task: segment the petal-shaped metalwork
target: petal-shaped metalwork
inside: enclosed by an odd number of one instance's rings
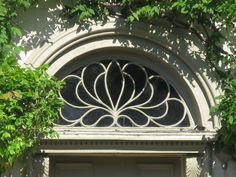
[[[78,69],[78,72],[74,71],[69,75],[64,78],[66,85],[63,90],[60,91],[60,95],[65,104],[65,105],[60,111],[61,119],[57,124],[64,126],[101,127],[177,127],[190,127],[190,121],[191,116],[185,102],[173,87],[161,76],[157,73],[147,68],[136,63],[122,60],[115,60],[107,61],[107,60],[91,64]]]

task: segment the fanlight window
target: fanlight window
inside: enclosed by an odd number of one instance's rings
[[[105,60],[87,65],[79,68],[68,75],[63,79],[66,84],[63,90],[60,91],[60,96],[65,103],[64,107],[60,110],[60,114],[61,118],[57,124],[65,126],[90,127],[167,127],[190,127],[192,123],[189,111],[184,101],[172,86],[161,76],[157,73],[137,63],[121,60]]]

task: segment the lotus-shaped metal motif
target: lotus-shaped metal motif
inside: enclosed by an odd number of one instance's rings
[[[174,88],[169,85],[160,75],[151,70],[136,63],[119,60],[108,61],[103,61],[91,64],[75,71],[63,79],[67,83],[64,89],[60,91],[60,95],[65,103],[64,107],[60,111],[61,118],[58,124],[60,125],[90,127],[152,127],[175,126],[189,126],[189,121],[188,110],[184,102],[177,93]]]

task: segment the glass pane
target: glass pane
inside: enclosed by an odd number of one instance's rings
[[[161,76],[157,73],[137,63],[121,60],[106,60],[94,63],[81,67],[72,72],[63,79],[66,83],[66,86],[60,92],[61,97],[65,103],[64,107],[60,110],[61,120],[58,121],[58,124],[68,126],[97,127],[164,127],[168,126],[173,127],[189,127],[190,123],[189,119],[190,117],[188,109],[184,101],[173,87]]]

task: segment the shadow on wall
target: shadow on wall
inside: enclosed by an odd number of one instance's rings
[[[235,171],[236,161],[234,160],[235,161],[230,160],[231,158],[232,157],[219,157],[219,155],[214,155],[213,158],[213,165],[212,163],[214,171],[213,172],[213,176],[220,177],[231,177],[235,176]],[[225,156],[225,154],[223,155]]]
[[[24,31],[24,36],[17,41],[17,42],[25,47],[25,53],[21,55],[21,58],[26,58],[32,50],[36,48],[41,47],[46,43],[52,43],[51,36],[59,32],[65,31],[76,25],[75,19],[69,19],[62,16],[62,8],[60,4],[57,0],[52,0],[48,1],[40,1],[38,6],[28,9],[26,12],[22,12],[18,19],[18,23]],[[184,60],[188,60],[196,66],[196,71],[200,73],[209,73],[208,77],[215,81],[215,76],[212,76],[211,72],[208,67],[205,67],[206,65],[204,60],[205,56],[205,51],[204,47],[199,39],[195,35],[190,33],[186,30],[174,27],[171,23],[163,20],[154,22],[156,23],[152,25],[151,24],[149,29],[144,29],[148,32],[158,37],[158,40],[162,40],[160,43],[164,42],[170,44],[167,46],[159,46],[167,49],[166,50],[172,51],[176,56],[180,56]],[[139,43],[132,43],[133,47],[145,49],[147,51],[157,50],[159,49],[150,48],[150,46],[145,46]],[[90,22],[86,22],[79,26],[77,33],[83,30],[90,31]],[[118,40],[124,47],[130,44],[128,37],[124,40],[114,38],[114,43]],[[132,38],[132,35],[138,35],[131,29],[135,28],[135,24],[131,26],[127,26],[127,30]],[[179,72],[188,77],[189,81],[193,79],[189,77],[188,73],[184,73],[184,69],[180,66],[176,66],[179,68]],[[118,19],[116,26],[118,28],[124,28],[124,23],[120,23]],[[166,54],[159,52],[159,57],[163,57],[167,58],[172,56],[162,56]],[[98,25],[105,24],[107,19],[103,21]],[[177,65],[175,62],[173,65]]]
[[[46,43],[50,43],[50,37],[57,32],[63,31],[67,29],[72,27],[75,23],[64,18],[61,18],[62,10],[62,8],[60,4],[57,0],[53,0],[47,1],[40,0],[38,5],[29,9],[28,8],[26,12],[20,12],[19,19],[18,17],[17,22],[19,25],[23,30],[23,37],[18,40],[17,42],[25,47],[25,52],[27,52],[38,47],[42,46]]]
[[[0,174],[0,177],[37,177],[35,176],[46,177],[48,173],[49,175],[49,168],[48,170],[49,165],[46,163],[49,163],[48,158],[43,158],[42,156],[32,155],[34,156],[29,155],[31,156],[25,156],[24,159],[18,161],[14,163],[13,169],[3,174]]]
[[[142,48],[146,51],[158,51],[158,58],[166,58],[170,61],[174,62],[170,63],[178,68],[180,74],[186,77],[191,83],[194,79],[184,70],[183,65],[178,65],[174,58],[181,58],[180,60],[184,61],[184,63],[191,63],[191,66],[195,66],[195,68],[191,68],[196,72],[195,75],[205,73],[208,78],[213,82],[217,82],[216,76],[212,74],[212,70],[208,66],[206,63],[206,51],[202,41],[194,34],[185,29],[174,27],[171,22],[161,19],[152,24],[149,25],[149,29],[144,30],[155,37],[152,39],[159,43],[162,50],[160,50],[157,48],[152,48],[149,46],[145,46],[141,44],[135,43],[131,44],[137,48]],[[133,30],[137,24],[133,23],[135,24],[126,27],[130,29],[129,33],[131,36],[136,34]],[[119,42],[123,43],[123,46],[128,46],[130,42],[127,38],[127,40],[119,41]],[[171,52],[173,55],[166,55],[165,50]],[[120,28],[123,24],[117,23],[117,28]],[[115,43],[117,39],[114,39]]]

